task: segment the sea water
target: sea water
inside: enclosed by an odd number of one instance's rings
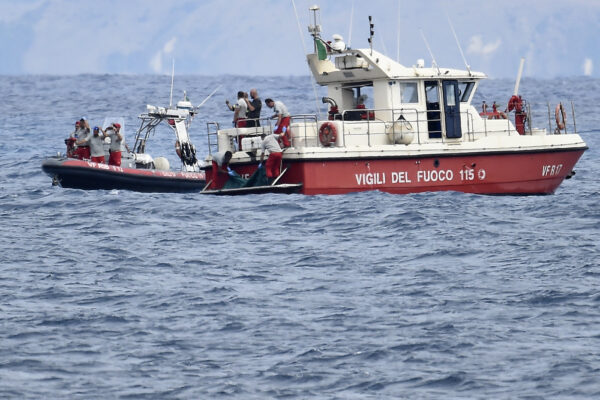
[[[76,120],[85,115],[93,126],[103,123],[105,116],[124,116],[126,140],[131,148],[138,117],[148,104],[164,106],[169,104],[170,76],[81,75],[77,76],[2,76],[0,80],[0,398],[259,399],[273,398],[372,399],[499,399],[600,398],[600,250],[599,163],[600,80],[587,78],[523,79],[520,92],[533,108],[534,126],[548,127],[548,108],[564,100],[569,112],[569,130],[573,130],[570,101],[575,102],[577,129],[590,148],[576,166],[576,175],[550,196],[483,196],[451,192],[392,195],[375,191],[337,196],[267,195],[215,197],[192,194],[144,194],[127,191],[86,191],[56,187],[40,168],[44,158],[62,151]],[[214,121],[230,127],[232,117],[224,99],[234,100],[237,91],[257,87],[260,96],[284,101],[293,114],[324,112],[308,77],[175,76],[173,103],[186,92],[195,105],[221,84],[220,90],[203,105],[189,132],[201,158],[207,154],[206,122]],[[483,82],[474,102],[507,104],[514,83],[505,79]],[[147,150],[154,156],[165,156],[177,167],[173,133],[166,125],[153,136]]]

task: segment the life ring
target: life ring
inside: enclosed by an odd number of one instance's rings
[[[563,103],[560,103],[556,106],[555,111],[555,118],[557,126],[558,129],[561,130],[565,129],[567,117],[566,118],[566,113],[562,104]],[[562,116],[562,121],[561,119]]]
[[[322,145],[327,147],[336,141],[337,137],[337,133],[336,128],[334,124],[329,122],[324,122],[321,126],[319,130],[319,139]]]

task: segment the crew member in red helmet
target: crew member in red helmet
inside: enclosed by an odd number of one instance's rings
[[[113,123],[103,132],[105,137],[110,137],[111,141],[109,151],[109,165],[120,166],[121,164],[121,152],[123,147],[124,141],[124,136],[120,133],[121,125],[118,123]]]

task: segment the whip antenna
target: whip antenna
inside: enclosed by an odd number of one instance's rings
[[[220,85],[210,93],[196,108],[199,108],[205,103],[223,86],[221,85]]]
[[[441,73],[438,65],[433,54],[426,38],[424,34],[422,29],[419,29],[421,35],[423,39],[427,49],[432,59],[433,64],[434,64],[437,69],[438,73],[438,75],[441,75]]]
[[[398,0],[398,17],[397,21],[398,25],[397,32],[397,60],[398,64],[400,62],[399,57],[400,59],[400,21],[401,11],[400,13],[401,7],[401,0]]]
[[[353,24],[354,8],[354,0],[352,2],[350,18],[349,31],[348,38],[348,42],[347,46],[349,49],[351,42],[352,28]]]
[[[173,106],[172,105],[173,90],[174,76],[174,57],[172,60],[172,70],[170,94],[170,100],[169,107]]]
[[[300,37],[303,47],[305,56],[307,53],[306,46],[302,34],[301,26],[300,25],[299,18],[294,0],[291,0],[293,7],[296,19]],[[313,89],[315,98],[316,110],[320,120],[320,111],[319,107],[317,90],[314,82],[314,78],[311,73],[311,82]],[[316,20],[316,13],[319,8],[318,6],[314,6],[310,8],[315,14],[315,22]]]
[[[468,64],[461,46],[456,33],[453,25],[448,14],[446,12],[447,19],[456,42],[464,63],[469,74],[469,76],[472,76],[470,65]]]

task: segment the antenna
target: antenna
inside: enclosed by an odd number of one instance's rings
[[[370,35],[368,39],[368,41],[370,45],[370,51],[372,57],[373,47],[373,39],[372,41],[374,34],[374,25],[372,22],[372,16],[368,16],[370,31]]]
[[[174,74],[174,57],[172,60],[172,76],[171,83],[170,96],[170,100],[169,107],[173,106],[172,105],[173,92]]]
[[[430,55],[433,63],[437,69],[438,73],[438,75],[441,75],[441,72],[433,54],[426,38],[424,34],[422,29],[419,29],[419,30],[427,48]]]
[[[215,94],[222,86],[223,85],[220,85],[210,93],[196,108],[199,108]]]
[[[472,76],[470,65],[468,64],[461,46],[456,33],[453,25],[448,14],[446,12],[447,19],[455,39],[456,43],[458,47],[464,63],[469,74],[469,76]]]
[[[316,4],[309,9],[313,12],[314,16],[315,26],[309,25],[308,29],[311,34],[316,38],[321,30],[321,26],[317,24],[317,14],[320,8]],[[305,56],[307,53],[306,46],[303,37],[295,2],[296,1],[292,0],[292,3],[294,10],[297,22],[300,37],[303,47]],[[319,117],[320,117],[320,111],[319,107],[318,100],[317,90],[315,86],[314,78],[311,74],[311,85],[312,85],[315,97],[316,110]],[[314,50],[317,54],[316,41],[317,40],[313,40],[314,44]]]
[[[397,60],[398,64],[400,62],[399,57],[400,59],[400,18],[401,14],[400,12],[401,6],[400,8],[401,2],[401,0],[398,0],[398,17],[397,21],[398,25],[397,32]]]
[[[352,27],[353,23],[354,9],[354,0],[352,2],[350,20],[349,31],[348,38],[348,42],[347,47],[349,48],[351,43]]]

